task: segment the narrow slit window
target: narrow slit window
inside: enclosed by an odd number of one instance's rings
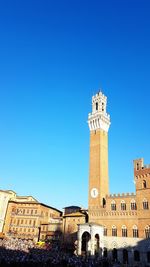
[[[98,111],[98,102],[96,102],[96,111]]]

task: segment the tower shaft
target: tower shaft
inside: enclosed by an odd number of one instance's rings
[[[101,206],[105,206],[105,197],[109,192],[109,188],[108,165],[108,131],[110,124],[110,116],[106,112],[107,98],[100,92],[92,97],[92,113],[89,114],[88,121],[90,132],[90,159],[89,182],[89,210],[96,209]]]

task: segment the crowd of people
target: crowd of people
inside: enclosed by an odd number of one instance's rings
[[[119,267],[123,265],[116,263],[111,263],[111,261],[97,257],[93,259],[89,257],[79,257],[74,254],[66,253],[61,247],[55,243],[54,245],[50,246],[40,247],[31,240],[24,240],[13,238],[8,239],[4,239],[0,240],[0,266],[3,267],[35,267],[33,266],[40,267],[113,267]]]

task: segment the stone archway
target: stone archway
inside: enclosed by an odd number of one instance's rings
[[[82,234],[81,245],[81,254],[84,255],[88,255],[90,251],[90,244],[91,234],[90,236],[89,232],[85,231],[87,232],[85,232]]]
[[[82,251],[89,255],[93,256],[98,253],[98,254],[102,254],[103,248],[104,247],[103,240],[103,226],[96,224],[92,223],[90,224],[87,223],[83,224],[79,224],[78,227],[78,240],[77,253],[78,255],[82,255]]]

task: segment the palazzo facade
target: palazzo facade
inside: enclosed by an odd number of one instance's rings
[[[143,158],[137,159],[133,161],[135,189],[135,193],[109,194],[108,156],[108,133],[110,125],[110,117],[107,113],[107,97],[102,92],[98,92],[95,96],[92,97],[92,113],[89,114],[88,119],[88,123],[90,131],[90,156],[89,179],[88,212],[89,216],[89,220],[88,224],[79,225],[78,230],[78,254],[80,255],[84,253],[94,255],[98,253],[103,256],[110,257],[115,261],[119,260],[125,264],[131,263],[133,267],[139,262],[141,266],[150,266],[150,185],[150,165],[144,165],[144,161]],[[121,181],[122,185],[126,181]]]

